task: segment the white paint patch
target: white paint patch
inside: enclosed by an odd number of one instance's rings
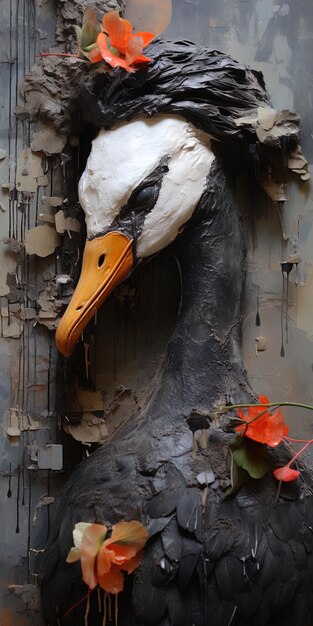
[[[180,137],[182,141],[176,146],[169,164],[169,172],[164,176],[162,185],[156,205],[145,219],[143,230],[138,239],[136,252],[138,257],[146,257],[159,251],[174,241],[182,227],[191,217],[204,191],[207,176],[215,156],[208,146],[208,137],[202,134],[201,138],[195,128],[188,123]],[[206,144],[202,142],[205,136]]]
[[[148,238],[147,245],[143,245],[143,235],[139,239],[140,256],[147,256],[152,253],[148,250],[150,244],[155,252],[174,239],[181,225],[189,219],[203,191],[206,176],[210,169],[214,156],[210,149],[210,138],[180,117],[176,116],[157,115],[151,119],[140,117],[128,123],[120,123],[109,131],[101,131],[93,143],[91,153],[79,184],[79,198],[85,213],[88,237],[93,237],[104,233],[141,181],[147,177],[157,166],[164,155],[170,157],[169,172],[164,178],[158,201],[153,211],[145,229],[145,234]]]

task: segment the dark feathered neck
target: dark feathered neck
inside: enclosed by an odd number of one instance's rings
[[[175,331],[169,343],[159,382],[149,407],[149,413],[153,419],[164,412],[169,415],[187,415],[193,410],[209,410],[218,400],[235,399],[246,396],[248,389],[241,358],[241,302],[244,271],[244,248],[234,193],[220,167],[215,165],[208,178],[206,191],[192,220],[178,244],[177,254],[182,272],[182,300]]]

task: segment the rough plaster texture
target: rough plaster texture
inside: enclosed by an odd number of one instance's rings
[[[24,585],[35,582],[36,550],[40,545],[33,516],[49,521],[49,499],[63,477],[43,470],[38,473],[36,461],[38,447],[59,437],[53,415],[55,391],[54,384],[56,361],[52,337],[45,327],[53,328],[59,310],[57,285],[61,284],[63,302],[71,295],[71,275],[77,276],[79,265],[78,235],[74,233],[64,241],[65,267],[61,268],[59,259],[51,256],[46,260],[24,255],[23,244],[26,229],[53,222],[55,213],[64,206],[67,216],[76,219],[75,181],[66,174],[69,156],[75,159],[75,139],[71,150],[49,160],[41,159],[42,177],[47,176],[48,185],[14,194],[17,163],[32,140],[33,124],[20,108],[18,118],[14,114],[15,107],[25,105],[18,95],[18,86],[30,71],[39,50],[46,51],[55,46],[55,26],[57,33],[57,45],[72,51],[74,43],[71,28],[86,1],[59,1],[57,17],[55,0],[9,0],[0,4],[0,86],[4,98],[0,113],[0,197],[0,233],[7,241],[0,249],[1,364],[0,405],[3,426],[0,441],[0,514],[3,521],[0,565],[3,594],[0,603],[0,624],[40,625],[35,589]],[[242,206],[248,243],[247,275],[243,332],[245,362],[253,388],[271,397],[312,403],[313,349],[312,305],[313,301],[313,202],[309,183],[291,184],[285,189],[287,202],[275,207],[259,191],[243,189],[238,180],[238,198]],[[178,303],[178,287],[162,305],[158,293],[168,293],[171,280],[178,282],[174,261],[165,258],[144,268],[126,285],[122,286],[91,328],[75,357],[80,366],[77,376],[81,385],[95,388],[87,399],[84,391],[69,393],[70,421],[69,431],[79,440],[86,441],[89,427],[91,442],[98,428],[101,437],[114,431],[130,412],[139,409],[144,400],[146,386],[150,384],[173,326]],[[233,0],[173,0],[173,21],[166,34],[173,38],[184,37],[223,51],[263,72],[274,107],[293,109],[301,115],[302,145],[308,161],[312,165],[313,147],[311,128],[313,28],[313,7],[310,0]],[[31,79],[26,83],[31,113],[54,111],[66,131],[69,113],[61,104],[77,79],[78,63],[68,63],[66,82],[60,77],[56,94],[54,85],[45,79],[44,93],[33,93]],[[312,437],[312,416],[297,411],[288,413],[292,433]],[[280,261],[296,262],[290,273],[287,298],[287,280],[283,282]],[[48,74],[55,72],[56,60],[51,57],[44,62]],[[29,177],[37,157],[31,157],[29,169],[20,179]],[[94,3],[101,12],[112,5],[98,1]],[[265,350],[256,350],[258,336],[264,339]],[[75,462],[75,451],[66,456],[68,464]],[[25,603],[32,608],[32,615],[24,613]],[[8,592],[8,584],[22,585]],[[34,147],[44,149],[43,138]],[[15,533],[18,513],[20,533]],[[39,312],[46,325],[39,326]],[[49,154],[55,153],[48,139]],[[41,66],[37,64],[37,71],[43,79]],[[256,326],[257,308],[261,326]],[[41,220],[40,213],[53,217]],[[53,137],[58,146],[63,138]]]

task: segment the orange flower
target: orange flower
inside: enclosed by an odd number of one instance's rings
[[[291,469],[288,463],[287,465],[279,468],[276,468],[273,473],[276,479],[280,481],[287,482],[291,482],[295,480],[299,477],[300,473],[298,470]]]
[[[235,431],[256,441],[273,447],[277,446],[288,433],[288,428],[284,421],[281,411],[277,409],[272,413],[264,408],[255,406],[248,407],[248,415],[246,415],[242,409],[237,409],[238,416],[248,424],[247,426],[243,425],[236,427]],[[270,400],[265,396],[260,396],[259,399],[260,403],[264,404],[268,404]],[[253,421],[249,424],[252,419]]]
[[[66,561],[71,563],[80,559],[84,583],[92,590],[98,585],[111,594],[116,594],[123,590],[124,577],[122,572],[132,573],[140,564],[142,557],[142,550],[148,538],[148,532],[140,522],[136,521],[127,522],[121,521],[112,527],[112,535],[105,540],[108,530],[105,525],[81,523],[76,524],[73,532],[74,546],[69,553]]]
[[[89,58],[92,62],[96,62],[103,58],[112,68],[119,66],[130,72],[134,72],[133,64],[147,62],[152,60],[142,54],[143,48],[149,44],[153,39],[155,35],[148,32],[140,32],[132,34],[133,27],[129,21],[119,17],[118,11],[112,11],[105,14],[103,18],[103,28],[104,32],[99,33],[97,37],[97,53],[94,49],[93,56]]]

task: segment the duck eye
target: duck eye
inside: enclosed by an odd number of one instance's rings
[[[131,201],[131,209],[145,209],[149,207],[154,201],[157,193],[157,185],[150,185],[140,189],[133,197]]]

